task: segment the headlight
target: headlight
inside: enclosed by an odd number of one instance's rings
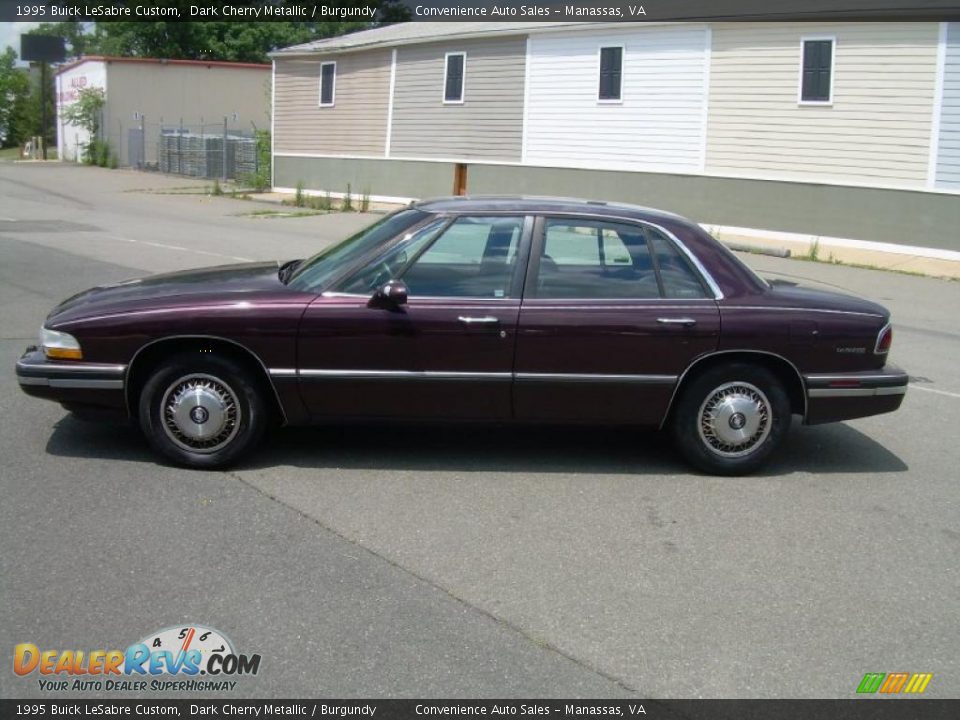
[[[70,334],[45,328],[40,330],[40,344],[47,358],[60,359],[81,360],[83,356],[79,342]]]

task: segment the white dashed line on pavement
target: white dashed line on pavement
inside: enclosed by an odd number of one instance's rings
[[[208,256],[224,258],[244,262],[254,262],[249,258],[229,255],[179,246],[149,241],[143,241],[116,235],[101,235],[101,237],[131,243],[146,245],[159,248],[193,253]]]
[[[925,387],[911,383],[909,387],[924,391],[955,398],[960,398],[960,393],[956,393]]]

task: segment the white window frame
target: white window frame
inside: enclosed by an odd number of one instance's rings
[[[597,80],[596,99],[598,105],[619,105],[623,104],[625,83],[624,72],[626,64],[626,47],[622,44],[604,44],[598,46],[596,58],[596,72],[595,76]],[[617,48],[621,49],[621,61],[619,98],[615,99],[600,99],[600,83],[602,63],[602,51],[605,49],[615,49]]]
[[[467,55],[466,51],[445,52],[444,61],[443,83],[441,95],[442,101],[444,105],[463,105],[465,101],[465,92],[467,69]],[[457,100],[448,100],[446,97],[446,90],[448,77],[449,59],[452,56],[462,56],[463,60],[460,98]]]
[[[334,107],[335,105],[336,82],[337,72],[337,61],[325,61],[320,64],[320,75],[318,83],[318,89],[319,93],[318,98],[318,107]],[[328,104],[323,102],[323,85],[324,67],[333,65],[333,86],[331,90],[331,100]]]
[[[801,106],[815,106],[828,107],[834,105],[834,87],[836,71],[837,39],[836,35],[809,35],[801,37],[800,42],[799,73],[797,96],[797,103]],[[831,57],[829,99],[825,101],[817,100],[803,100],[803,84],[804,66],[805,44],[812,41],[828,41],[832,42]]]

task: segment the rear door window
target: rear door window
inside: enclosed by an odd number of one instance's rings
[[[537,298],[568,299],[643,299],[660,297],[660,291],[652,257],[643,228],[634,225],[587,219],[567,219],[547,218],[544,222],[544,241],[542,245],[535,294]]]

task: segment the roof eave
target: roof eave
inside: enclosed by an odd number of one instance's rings
[[[423,37],[392,40],[374,40],[364,43],[344,47],[333,44],[327,47],[293,49],[297,46],[268,53],[270,59],[305,58],[331,54],[343,54],[378,49],[386,49],[403,46],[488,38],[493,37],[507,37],[556,32],[568,32],[595,26],[609,26],[609,23],[597,22],[571,22],[561,25],[546,27],[538,27],[531,22],[531,27],[464,32],[437,37]],[[641,25],[646,27],[679,24],[674,21],[657,22],[618,23],[619,26]]]

